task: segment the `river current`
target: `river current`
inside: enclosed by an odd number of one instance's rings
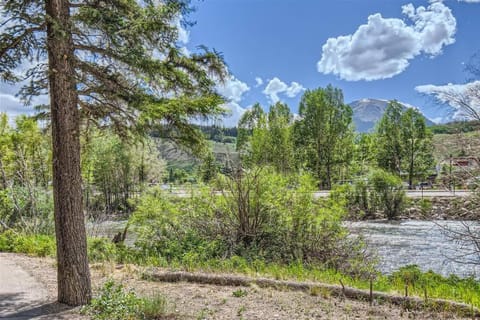
[[[385,273],[390,273],[405,265],[417,264],[424,271],[432,270],[437,273],[447,276],[453,274],[463,277],[473,276],[480,279],[480,255],[471,253],[475,252],[475,247],[469,239],[464,235],[468,228],[472,233],[480,236],[480,224],[469,221],[419,221],[408,220],[404,221],[376,221],[346,222],[345,226],[355,235],[362,235],[371,250],[377,251],[380,260],[379,269]]]

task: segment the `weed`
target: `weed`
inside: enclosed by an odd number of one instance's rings
[[[167,300],[161,295],[155,295],[152,297],[139,298],[133,291],[126,291],[121,284],[116,284],[113,280],[109,280],[104,285],[100,292],[100,294],[97,298],[93,299],[90,305],[83,308],[82,312],[91,316],[95,320],[124,320],[143,319],[141,320],[157,319],[167,316]]]
[[[246,308],[243,304],[237,311],[237,316],[242,317],[242,315],[246,310]]]
[[[238,290],[233,291],[232,295],[237,298],[240,298],[245,296],[249,293],[248,292],[247,290],[240,289],[236,289]]]
[[[331,293],[329,289],[324,287],[315,286],[311,286],[309,292],[311,296],[319,296],[325,299],[329,298],[331,295]]]

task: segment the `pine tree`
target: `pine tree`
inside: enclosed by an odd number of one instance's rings
[[[58,300],[69,305],[81,305],[89,302],[91,295],[82,200],[80,165],[80,133],[82,121],[93,121],[100,127],[109,126],[125,136],[130,132],[145,133],[154,127],[164,135],[198,149],[203,146],[202,137],[189,123],[192,118],[220,114],[223,110],[219,107],[223,100],[214,90],[215,79],[223,80],[226,71],[222,58],[216,52],[203,48],[197,53],[186,55],[177,44],[179,30],[178,25],[190,10],[188,1],[184,0],[70,0],[5,0],[0,3],[2,19],[0,26],[0,79],[13,83],[28,80],[19,93],[28,104],[33,96],[49,93],[53,148],[53,179],[58,268]]]

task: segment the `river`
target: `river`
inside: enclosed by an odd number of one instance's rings
[[[479,279],[480,273],[480,257],[468,254],[475,251],[471,243],[460,239],[455,240],[451,237],[457,232],[464,232],[466,225],[473,231],[480,235],[480,225],[474,222],[464,221],[419,221],[407,220],[405,221],[376,221],[346,222],[345,224],[354,235],[362,235],[370,248],[378,252],[380,260],[379,269],[385,273],[390,273],[405,265],[416,264],[424,271],[431,270],[445,276],[452,274],[462,277],[473,276]],[[479,265],[465,263],[466,261],[473,262],[477,261]]]

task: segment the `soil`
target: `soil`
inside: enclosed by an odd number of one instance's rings
[[[141,280],[142,269],[129,265],[96,264],[91,266],[94,291],[100,287],[107,280],[112,278],[123,283],[127,288],[131,288],[141,295],[163,295],[167,301],[168,319],[463,319],[450,313],[434,313],[426,311],[409,311],[401,307],[387,304],[370,306],[368,302],[345,299],[331,296],[328,291],[309,292],[287,291],[270,288],[260,288],[255,286],[239,287],[185,283],[166,283]],[[30,281],[38,281],[38,288],[46,295],[39,305],[31,306],[45,312],[35,317],[18,317],[14,319],[69,319],[82,320],[87,318],[79,314],[79,309],[69,309],[62,305],[54,303],[56,294],[56,280],[55,261],[50,258],[29,257],[24,255],[5,253],[0,253],[0,259],[14,264],[31,276]],[[0,308],[4,305],[0,295]],[[0,318],[4,319],[2,312]]]

